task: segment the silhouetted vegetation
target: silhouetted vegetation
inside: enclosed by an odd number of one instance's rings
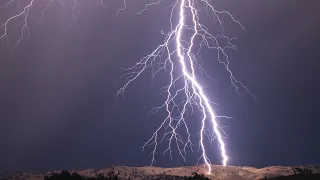
[[[195,173],[192,174],[194,175],[190,177],[184,176],[178,176],[172,175],[168,175],[164,173],[165,174],[156,175],[142,178],[145,180],[151,180],[149,179],[156,180],[209,180],[208,178],[201,174]]]
[[[269,178],[265,177],[264,179],[273,180],[320,180],[320,174],[314,174],[311,169],[296,167],[293,171],[294,174],[293,175],[277,177],[273,178]]]
[[[60,173],[54,173],[49,176],[45,176],[44,180],[120,180],[120,176],[113,171],[111,171],[106,175],[102,174],[98,174],[94,177],[86,177],[82,176],[77,173],[71,173],[67,171],[63,171]],[[203,175],[197,173],[193,173],[193,176],[189,177],[177,176],[164,174],[152,175],[147,175],[143,176],[142,174],[138,177],[144,180],[151,180],[149,179],[156,180],[209,180],[208,178]],[[139,176],[135,175],[135,179]],[[130,179],[134,177],[130,177],[126,179]]]
[[[146,176],[142,179],[145,180],[185,180],[184,177],[172,175],[162,174],[160,175],[156,175]]]
[[[304,175],[308,175],[313,174],[312,170],[307,168],[302,168],[298,167],[294,169],[294,174]]]
[[[186,177],[185,180],[209,180],[209,178],[205,177],[203,174],[193,173],[193,176],[191,177]]]
[[[84,180],[84,178],[78,174],[76,173],[72,173],[71,175],[71,173],[67,171],[63,171],[60,173],[54,173],[50,176],[45,176],[45,178],[43,179],[48,180]]]
[[[267,179],[270,180],[320,180],[320,174],[295,174],[293,175],[285,176],[273,178]]]
[[[49,176],[45,176],[44,180],[120,180],[119,176],[114,171],[110,171],[106,176],[102,174],[95,175],[97,176],[95,177],[86,177],[82,176],[77,173],[71,173],[67,171],[63,171],[60,173],[53,173],[53,174]]]

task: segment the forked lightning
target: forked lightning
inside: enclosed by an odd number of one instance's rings
[[[237,49],[232,43],[233,38],[228,37],[225,33],[224,26],[224,19],[229,18],[232,22],[237,24],[244,30],[242,24],[233,17],[229,12],[216,9],[213,0],[173,0],[169,8],[171,8],[170,20],[170,27],[167,33],[163,32],[164,38],[164,42],[148,55],[143,58],[131,68],[124,69],[125,73],[119,78],[124,79],[125,83],[118,91],[118,95],[123,94],[130,84],[138,78],[145,71],[150,68],[152,69],[152,79],[160,72],[166,72],[169,76],[168,86],[164,87],[165,101],[162,105],[153,109],[153,113],[164,110],[167,114],[164,120],[152,135],[150,139],[143,145],[143,150],[150,144],[152,147],[152,157],[151,164],[155,163],[155,157],[160,143],[167,142],[167,148],[162,154],[168,153],[172,159],[173,146],[175,145],[178,152],[185,161],[188,150],[193,150],[194,144],[186,121],[189,116],[197,114],[201,116],[196,119],[192,118],[193,121],[199,121],[200,125],[199,134],[199,147],[202,153],[201,157],[207,166],[207,172],[211,173],[211,168],[206,145],[206,136],[211,144],[212,140],[217,139],[222,160],[222,164],[226,167],[228,160],[227,151],[223,136],[224,132],[218,122],[218,117],[214,110],[214,105],[206,94],[203,86],[199,81],[198,75],[202,73],[206,74],[203,68],[203,63],[199,61],[201,52],[204,48],[217,50],[218,55],[215,59],[223,65],[230,76],[230,82],[240,94],[240,88],[244,89],[248,94],[254,95],[242,83],[235,78],[229,67],[229,60],[226,51],[229,49]],[[8,36],[8,26],[16,19],[21,21],[21,35],[14,47],[23,39],[28,28],[28,23],[29,13],[37,0],[30,0],[22,6],[20,0],[9,0],[5,3],[0,5],[0,9],[15,5],[21,6],[20,11],[9,18],[1,25],[0,40]],[[70,0],[73,4],[73,18],[72,27],[76,22],[81,9],[81,5],[80,0]],[[65,0],[46,0],[47,4],[41,13],[40,22],[42,21],[42,17],[54,2],[60,3],[65,11]],[[155,0],[146,4],[146,5],[138,14],[143,14],[151,6],[159,5],[167,0]],[[127,8],[127,0],[123,0],[123,7],[116,12],[119,13]],[[214,34],[205,22],[214,22]],[[97,0],[105,8],[107,8],[106,0]]]

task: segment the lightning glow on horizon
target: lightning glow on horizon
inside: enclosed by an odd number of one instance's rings
[[[117,94],[119,95],[123,94],[130,84],[136,80],[148,69],[152,69],[152,79],[160,72],[166,72],[169,76],[169,82],[162,92],[165,94],[165,102],[152,110],[152,114],[164,109],[167,115],[164,120],[143,146],[143,150],[149,145],[153,145],[151,165],[155,162],[155,157],[159,144],[165,141],[168,143],[168,147],[162,154],[168,153],[172,159],[172,144],[176,145],[179,154],[185,161],[188,149],[193,150],[194,144],[191,140],[191,134],[188,127],[186,119],[191,115],[196,115],[195,110],[199,111],[201,122],[199,146],[202,153],[201,157],[206,165],[208,174],[211,172],[211,163],[208,157],[207,149],[205,141],[206,136],[210,144],[216,138],[219,146],[223,166],[226,166],[228,161],[227,151],[223,136],[224,132],[218,122],[218,118],[229,118],[226,116],[217,116],[213,106],[214,104],[205,92],[203,86],[198,80],[198,73],[205,73],[203,65],[199,60],[201,50],[205,48],[216,50],[218,54],[217,61],[223,65],[229,74],[231,83],[239,94],[242,88],[248,93],[254,97],[247,87],[235,78],[229,67],[229,60],[226,52],[229,48],[235,50],[236,46],[231,43],[235,38],[228,37],[225,33],[224,26],[224,18],[225,16],[245,30],[241,23],[234,18],[228,11],[223,11],[216,9],[212,0],[173,0],[173,3],[168,7],[171,8],[170,20],[170,28],[167,34],[162,31],[164,37],[164,42],[132,67],[124,69],[125,73],[120,78],[125,80],[125,84],[120,88]],[[29,0],[29,2],[21,7],[20,11],[6,20],[0,27],[3,32],[0,36],[0,40],[8,36],[8,27],[10,22],[16,19],[21,20],[21,36],[13,47],[15,48],[23,38],[28,29],[28,23],[29,13],[34,4],[38,0]],[[211,33],[209,28],[202,23],[202,17],[204,13],[208,17],[213,17],[216,26],[215,33]],[[81,9],[81,5],[79,0],[70,0],[73,4],[73,20],[71,28],[76,22]],[[45,12],[49,9],[53,2],[60,2],[65,11],[65,0],[45,0],[49,1],[41,13],[40,23]],[[154,0],[153,2],[147,3],[144,9],[136,14],[142,14],[151,6],[157,5],[166,0]],[[4,5],[0,5],[0,10],[18,2],[19,6],[21,6],[20,0],[8,0]],[[127,5],[126,0],[123,0],[123,7],[116,12],[118,14],[126,9]],[[108,8],[103,0],[99,1],[104,8]]]

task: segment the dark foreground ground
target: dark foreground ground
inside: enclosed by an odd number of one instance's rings
[[[56,171],[40,173],[16,173],[6,174],[0,177],[0,180],[123,180],[121,179],[130,180],[261,180],[265,179],[274,180],[320,180],[320,166],[298,166],[294,167],[278,166],[274,166],[262,168],[231,166],[226,167],[217,165],[212,165],[212,174],[206,174],[206,167],[202,165],[198,166],[191,166],[171,168],[149,167],[138,167],[118,166],[108,167],[100,169],[71,170],[69,171]]]

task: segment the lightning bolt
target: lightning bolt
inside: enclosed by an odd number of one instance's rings
[[[172,144],[175,144],[181,157],[186,161],[186,152],[187,148],[192,149],[191,135],[186,120],[190,110],[192,115],[195,107],[201,114],[201,124],[199,146],[202,152],[201,156],[207,167],[207,172],[211,173],[211,162],[207,155],[205,144],[205,136],[207,136],[210,142],[216,138],[218,142],[223,165],[226,166],[228,161],[228,157],[225,144],[223,137],[224,132],[218,122],[218,117],[213,108],[212,103],[204,91],[202,86],[197,79],[196,72],[198,70],[206,74],[202,65],[197,59],[202,48],[215,49],[218,53],[217,61],[223,65],[230,76],[230,81],[238,93],[242,94],[240,89],[244,89],[248,93],[254,97],[247,87],[235,78],[229,66],[230,62],[227,53],[227,49],[236,49],[236,47],[231,41],[236,38],[230,38],[225,35],[222,16],[227,16],[244,30],[243,25],[238,21],[227,11],[220,11],[215,8],[210,0],[176,0],[171,6],[171,11],[170,22],[171,30],[167,33],[163,33],[165,36],[164,43],[160,45],[152,52],[143,58],[131,68],[124,69],[126,72],[119,78],[125,78],[126,83],[119,89],[118,94],[123,94],[127,87],[141,75],[147,68],[153,68],[152,79],[159,73],[163,71],[168,73],[170,78],[168,86],[164,87],[166,96],[164,104],[153,109],[152,113],[165,109],[167,116],[150,138],[142,147],[143,151],[147,145],[153,145],[151,165],[155,162],[155,157],[159,144],[164,141],[168,141],[168,147],[162,154],[168,153],[172,159]],[[213,35],[205,25],[200,22],[201,18],[202,9],[198,7],[204,7],[204,10],[215,19],[220,29],[220,33]],[[142,14],[150,6],[159,4],[161,0],[146,5],[144,9],[137,14]],[[184,128],[187,138],[183,138],[178,132],[180,128]],[[174,14],[178,11],[178,21],[174,23]],[[213,137],[207,130],[212,129],[214,133]],[[163,135],[160,134],[162,129],[164,129]],[[221,41],[227,42],[225,46]],[[226,116],[219,117],[230,118]]]
[[[229,58],[226,52],[229,49],[237,49],[231,42],[236,38],[230,38],[225,34],[223,17],[228,17],[235,23],[245,30],[242,24],[238,21],[227,11],[223,11],[216,9],[212,0],[175,0],[166,8],[171,8],[170,19],[170,28],[166,34],[163,30],[164,42],[133,66],[129,68],[124,69],[124,74],[118,79],[124,79],[125,83],[116,94],[121,95],[125,92],[129,85],[136,81],[147,69],[152,68],[152,79],[154,79],[159,72],[166,72],[169,76],[169,82],[162,92],[165,96],[165,102],[161,105],[152,109],[151,113],[156,113],[163,109],[167,115],[161,124],[143,146],[143,150],[149,145],[153,146],[151,165],[155,162],[155,157],[159,145],[164,142],[167,142],[168,146],[162,154],[168,153],[172,159],[172,146],[176,146],[180,156],[181,156],[185,162],[188,148],[193,151],[194,144],[191,140],[191,134],[188,127],[187,120],[190,115],[196,115],[196,110],[201,114],[200,119],[201,127],[199,131],[200,137],[198,146],[201,150],[202,154],[199,160],[202,158],[207,167],[207,173],[211,172],[211,163],[208,157],[205,144],[205,138],[207,137],[210,143],[217,138],[223,165],[226,166],[228,161],[227,149],[224,140],[225,133],[218,122],[218,118],[230,118],[226,116],[217,116],[214,110],[215,103],[211,102],[204,89],[197,77],[198,72],[206,74],[202,64],[199,60],[202,49],[216,50],[218,52],[217,61],[224,65],[225,69],[229,74],[231,83],[240,95],[242,89],[254,97],[247,87],[235,78],[229,66]],[[11,22],[19,19],[21,28],[21,34],[14,46],[13,49],[21,42],[29,29],[28,25],[29,13],[37,0],[29,0],[22,3],[18,0],[9,0],[5,4],[0,5],[0,9],[6,8],[14,4],[18,4],[19,11],[15,14],[7,19],[0,27],[3,33],[0,33],[0,40],[8,36],[8,27]],[[76,26],[77,19],[81,11],[81,5],[79,0],[70,0],[72,3],[72,22],[68,30]],[[61,4],[64,12],[66,8],[65,0],[46,0],[46,5],[41,13],[39,23],[42,24],[44,14],[55,1]],[[201,22],[204,15],[207,17],[213,17],[216,27],[215,33],[211,33],[209,28]],[[145,8],[136,14],[143,14],[151,6],[156,6],[165,0],[155,0],[145,5]],[[126,0],[123,0],[123,7],[116,12],[118,14],[125,10],[127,6]],[[103,0],[99,0],[102,7],[107,8]]]

